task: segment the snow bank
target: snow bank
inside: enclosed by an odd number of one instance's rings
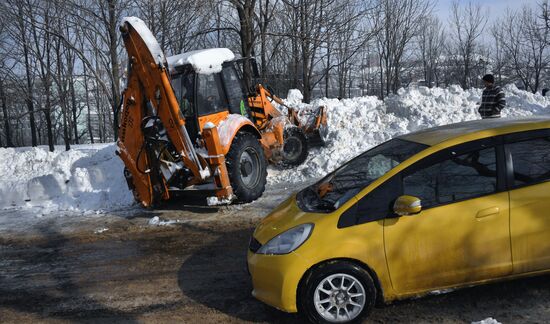
[[[437,88],[430,89],[423,87],[403,89],[382,101],[373,96],[348,99],[317,99],[310,105],[301,103],[301,94],[295,90],[290,93],[287,103],[300,108],[326,106],[329,126],[325,147],[312,149],[306,162],[297,168],[284,170],[271,166],[268,175],[268,184],[286,183],[290,185],[310,181],[323,176],[351,158],[371,147],[398,135],[424,128],[478,118],[476,103],[480,100],[481,90],[476,89],[465,91],[455,85],[445,89]],[[0,149],[0,208],[37,208],[44,212],[64,210],[80,212],[110,210],[132,206],[133,199],[123,176],[123,163],[115,154],[115,144],[79,145],[68,151],[48,152],[46,148],[36,148]],[[508,105],[503,116],[526,116],[550,113],[550,99],[519,90],[514,86],[505,87]]]
[[[175,67],[183,65],[191,64],[196,72],[200,74],[209,74],[221,72],[223,63],[233,60],[235,57],[234,53],[230,50],[226,48],[212,48],[208,49],[192,51],[168,57],[167,62],[172,72]]]
[[[66,211],[91,212],[127,207],[133,203],[133,198],[127,187],[123,174],[123,163],[115,154],[115,144],[102,144],[100,145],[79,145],[69,151],[61,151],[50,152],[45,148],[40,147],[30,148],[0,148],[0,208],[35,208],[44,213],[62,210]]]
[[[420,129],[479,118],[477,111],[481,97],[482,89],[463,90],[460,86],[451,86],[447,88],[431,88],[424,87],[400,89],[397,95],[391,95],[383,101],[371,96],[340,100],[336,99],[316,99],[309,105],[298,102],[299,94],[294,89],[289,92],[287,104],[298,108],[327,106],[328,132],[325,147],[312,149],[305,163],[294,169],[282,170],[273,167],[269,168],[268,183],[298,183],[321,177],[360,153],[376,145],[393,137]],[[517,89],[513,84],[505,87],[507,106],[503,113],[503,117],[515,117],[546,114],[550,113],[550,100],[542,96]]]

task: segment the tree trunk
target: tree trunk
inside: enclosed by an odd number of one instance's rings
[[[72,125],[74,134],[74,144],[79,144],[78,126],[77,113],[77,108],[78,110],[76,99],[76,94],[74,86],[74,61],[72,61],[75,57],[68,58],[73,62],[69,62],[69,68],[68,72],[69,78],[69,90],[71,98]]]
[[[45,93],[46,98],[45,103],[46,105],[44,109],[45,121],[46,121],[47,137],[48,141],[49,151],[52,152],[55,150],[54,145],[54,141],[53,128],[51,116],[51,102],[49,86],[47,83]]]
[[[111,61],[112,85],[113,102],[112,103],[114,141],[118,138],[118,116],[121,98],[119,85],[120,73],[117,51],[117,41],[118,37],[117,32],[117,23],[116,8],[117,0],[108,0],[109,22],[109,53]]]
[[[330,35],[331,34],[327,35],[327,65],[325,71],[325,95],[328,99],[329,95],[329,90],[330,74],[331,54],[331,50]]]
[[[385,96],[384,95],[384,77],[382,56],[380,56],[379,61],[379,68],[380,86],[380,99],[383,100]]]
[[[90,140],[91,143],[94,144],[93,131],[91,123],[90,99],[89,96],[88,79],[87,74],[86,67],[84,64],[83,68],[84,82],[85,95],[86,97],[87,117],[87,127],[88,133]]]
[[[245,0],[239,1],[233,0],[232,2],[236,9],[239,17],[240,28],[239,33],[241,44],[241,54],[243,58],[251,57],[253,55],[254,37],[254,26],[253,22],[255,5],[255,0]],[[250,61],[245,61],[243,64],[243,78],[246,88],[248,89],[253,85],[252,81],[253,75]]]
[[[12,147],[14,146],[12,141],[11,134],[7,104],[7,100],[3,81],[4,80],[0,79],[0,95],[2,108],[4,123],[6,142],[6,146],[8,147]]]
[[[29,119],[31,134],[31,144],[33,147],[38,145],[36,133],[36,125],[34,113],[34,107],[33,88],[30,62],[28,44],[26,36],[26,30],[24,22],[23,4],[18,3],[18,11],[20,16],[19,23],[19,29],[21,33],[21,36],[25,66],[26,76],[27,90],[26,88],[27,96],[26,94],[27,109],[29,113]]]

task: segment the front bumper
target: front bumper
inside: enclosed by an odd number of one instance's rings
[[[258,254],[248,251],[248,268],[252,279],[253,287],[252,295],[259,300],[280,310],[291,313],[297,312],[297,291],[300,280],[310,266],[306,259],[294,252],[283,255],[268,255]]]

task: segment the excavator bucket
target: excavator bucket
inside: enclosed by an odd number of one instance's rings
[[[297,109],[289,106],[282,101],[282,99],[275,95],[270,91],[261,85],[256,85],[256,97],[251,98],[251,106],[262,106],[265,110],[267,100],[273,101],[287,109],[287,116],[290,123],[301,129],[307,139],[309,146],[324,146],[326,137],[328,130],[326,108],[325,106],[320,106],[316,108],[307,108]],[[266,112],[276,117],[281,114],[275,108],[271,107]]]
[[[324,146],[326,137],[328,132],[326,109],[326,106],[320,106],[316,108],[308,108],[297,110],[293,108],[288,108],[288,112],[290,120],[301,128],[307,138],[309,146]]]

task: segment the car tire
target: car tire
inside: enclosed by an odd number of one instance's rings
[[[296,127],[290,127],[285,130],[283,136],[282,159],[281,163],[283,167],[288,168],[294,167],[299,165],[303,163],[306,159],[308,155],[308,144],[307,139],[303,132],[300,128]]]
[[[373,279],[366,270],[356,264],[346,261],[336,261],[323,264],[311,271],[300,288],[299,294],[298,307],[299,312],[312,323],[360,323],[362,319],[369,315],[375,304],[376,300],[376,290]],[[342,277],[344,282],[342,289]]]
[[[229,151],[226,157],[226,164],[231,185],[238,202],[243,203],[254,201],[262,195],[265,189],[267,174],[267,162],[262,148],[258,140],[255,135],[248,132],[239,132],[234,138]]]

